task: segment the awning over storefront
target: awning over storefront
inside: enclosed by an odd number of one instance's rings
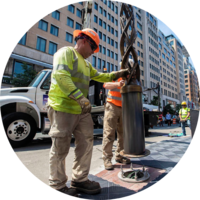
[[[53,65],[43,62],[29,58],[15,54],[11,54],[11,58],[12,58],[22,61],[32,64],[35,64],[36,65],[45,67],[51,69],[53,68]]]

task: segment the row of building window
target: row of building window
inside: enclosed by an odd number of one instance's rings
[[[111,10],[115,12],[117,15],[118,13],[118,7],[113,5],[115,4],[113,3],[110,4],[109,2],[108,7],[112,9]],[[98,9],[101,14],[103,13],[103,8],[96,3],[94,3],[94,9],[98,11]],[[106,12],[106,11],[105,10],[105,12]],[[106,15],[105,16],[106,18]]]
[[[156,67],[155,66],[150,64],[150,69],[154,70],[155,72],[160,73],[160,70]]]
[[[106,63],[106,61],[99,58],[98,57],[98,62],[95,55],[94,57],[93,55],[92,60],[92,66],[96,68],[97,67],[99,69],[107,68],[107,72],[118,71],[118,69],[117,65],[113,66],[115,65],[109,62]]]
[[[153,54],[158,58],[159,58],[159,54],[150,47],[149,46],[149,51]]]
[[[108,56],[109,57],[114,58],[112,59],[118,60],[118,55],[119,54],[115,53],[109,49],[106,50],[106,48],[101,46],[100,44],[99,46],[99,53],[101,53]]]
[[[150,77],[158,81],[160,81],[160,77],[159,77],[156,75],[150,72]]]
[[[149,37],[149,43],[153,46],[158,50],[158,45],[154,40]]]

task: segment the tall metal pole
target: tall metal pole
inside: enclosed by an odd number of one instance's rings
[[[125,86],[122,87],[120,91],[122,95],[122,114],[123,122],[124,144],[124,154],[135,155],[140,155],[144,154],[145,150],[145,140],[144,142],[145,135],[142,100],[142,88],[140,80],[140,71],[138,61],[137,54],[134,49],[133,44],[136,38],[136,32],[134,26],[134,20],[133,9],[131,5],[125,4],[123,3],[121,8],[120,15],[120,23],[122,31],[122,34],[120,42],[120,48],[122,59],[121,65],[122,69],[129,68],[131,72],[129,77],[126,80]],[[134,63],[128,62],[130,54],[134,58]]]

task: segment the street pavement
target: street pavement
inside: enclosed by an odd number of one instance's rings
[[[49,136],[38,133],[35,137],[32,143],[25,147],[15,148],[14,150],[16,154],[23,164],[28,168],[30,172],[43,182],[48,185],[49,167],[49,152],[51,145],[51,140]],[[181,128],[176,124],[172,124],[172,126],[168,126],[164,123],[164,127],[157,126],[149,130],[150,134],[149,137],[145,137],[145,145],[148,150],[153,145],[160,144],[160,142],[165,141],[172,140],[175,138],[168,137],[167,134],[175,132],[181,133]],[[90,171],[90,177],[96,177],[94,176],[104,170],[102,157],[102,136],[103,130],[99,129],[94,131],[95,134],[99,133],[100,135],[94,135],[94,142],[92,159]],[[71,146],[69,153],[66,159],[66,172],[69,182],[71,179],[72,170],[71,170],[74,158],[74,139],[72,139]],[[191,134],[190,129],[186,127],[187,138],[191,138]],[[185,152],[186,148],[183,148],[181,153],[179,152],[182,156]],[[116,148],[116,139],[113,148],[113,154]],[[88,196],[81,195],[82,198],[88,198]],[[113,165],[115,162],[113,159]],[[102,199],[101,195],[99,199]],[[155,151],[154,154],[155,156]]]

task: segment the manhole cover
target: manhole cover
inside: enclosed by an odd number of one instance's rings
[[[131,169],[125,170],[124,171],[121,164],[121,170],[118,174],[118,178],[122,180],[123,181],[127,182],[136,183],[143,182],[149,179],[150,177],[150,175],[147,170],[146,171],[144,166],[143,165],[143,170],[138,170],[140,169],[135,170],[133,169],[132,164],[132,162],[130,168]]]

